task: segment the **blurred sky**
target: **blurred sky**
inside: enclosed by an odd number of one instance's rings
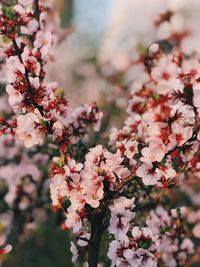
[[[200,0],[149,0],[151,1],[143,0],[74,0],[74,14],[73,23],[76,27],[77,33],[76,37],[78,41],[82,41],[83,47],[85,43],[87,48],[89,43],[91,45],[90,49],[101,50],[100,53],[110,54],[115,53],[120,49],[130,50],[134,44],[139,41],[145,44],[151,43],[155,37],[153,26],[153,22],[159,14],[169,9],[178,11],[179,17],[176,21],[176,28],[187,25],[192,31],[193,37],[188,40],[186,49],[191,49],[191,44],[199,53],[200,51],[199,45],[200,35],[199,25],[200,21],[199,15],[200,9]],[[182,17],[180,20],[180,13]]]
[[[74,3],[73,24],[75,24],[78,41],[81,41],[86,44],[91,44],[93,47],[94,50],[98,45],[97,45],[102,38],[103,35],[108,23],[109,16],[111,12],[111,8],[112,0],[75,0]]]
[[[77,27],[78,32],[84,35],[85,34],[93,39],[99,40],[102,36],[104,30],[105,30],[110,12],[112,1],[113,0],[75,0],[74,5],[74,23]]]

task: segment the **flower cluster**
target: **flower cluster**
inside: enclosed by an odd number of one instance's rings
[[[110,138],[112,144],[116,144],[120,153],[122,153],[128,158],[139,160],[140,165],[136,172],[137,176],[141,177],[144,185],[156,185],[162,187],[166,187],[173,183],[177,176],[177,172],[184,164],[188,164],[194,157],[198,150],[199,144],[199,126],[198,93],[199,73],[200,65],[196,58],[185,58],[181,52],[177,51],[169,55],[164,53],[160,48],[158,44],[153,44],[149,49],[148,60],[151,67],[144,65],[144,70],[146,73],[146,79],[143,84],[139,84],[133,89],[132,96],[127,109],[130,116],[127,120],[123,129],[119,131],[113,128]],[[174,168],[178,160],[180,163],[180,168]],[[140,148],[138,150],[138,143]]]
[[[178,194],[185,193],[193,197],[193,181],[199,179],[200,103],[200,63],[196,55],[183,55],[179,45],[181,40],[172,38],[153,43],[134,65],[139,65],[141,77],[130,84],[131,94],[127,109],[129,115],[121,130],[112,127],[108,142],[103,145],[97,145],[96,141],[82,138],[87,132],[88,125],[92,125],[95,131],[99,130],[103,113],[99,111],[96,105],[70,108],[62,90],[56,84],[45,81],[45,66],[52,57],[57,38],[48,27],[48,17],[49,1],[19,0],[16,5],[2,8],[0,15],[0,32],[10,40],[4,51],[7,70],[7,86],[8,100],[16,116],[8,120],[1,118],[1,132],[17,137],[28,148],[44,146],[53,159],[50,170],[51,181],[50,186],[50,193],[54,210],[62,209],[63,213],[62,228],[73,230],[77,242],[71,242],[72,261],[76,262],[81,247],[87,248],[89,267],[97,267],[99,249],[102,235],[106,232],[112,239],[108,247],[108,256],[111,261],[111,266],[129,266],[144,267],[169,266],[175,267],[188,265],[189,258],[194,252],[193,245],[188,236],[187,220],[192,224],[200,219],[187,215],[184,208],[178,208],[170,201],[177,198],[174,191]],[[46,163],[43,156],[37,154],[30,158],[25,156],[20,158],[19,163],[0,167],[0,177],[8,184],[9,190],[4,199],[11,206],[17,201],[20,209],[26,209],[35,194],[35,186],[41,179],[41,172],[35,165],[41,160]],[[170,21],[171,13],[169,12],[159,18],[155,25],[160,26],[165,20]],[[48,147],[54,147],[56,151],[52,152]]]
[[[27,148],[37,145],[43,144],[46,136],[50,133],[59,144],[61,151],[66,151],[69,145],[74,142],[74,139],[84,134],[88,124],[93,123],[95,128],[98,129],[100,121],[102,117],[102,113],[98,111],[96,105],[82,107],[74,109],[69,108],[62,89],[59,89],[56,83],[45,82],[45,73],[44,66],[51,58],[53,49],[56,43],[57,37],[48,28],[47,18],[48,18],[46,11],[50,8],[49,4],[43,1],[20,1],[12,8],[2,8],[1,13],[1,33],[10,38],[10,43],[5,49],[7,73],[6,75],[8,84],[6,90],[9,96],[9,102],[17,116],[16,134],[20,140],[22,140]],[[15,30],[20,27],[19,31]]]
[[[139,227],[133,227],[131,233],[132,236],[126,240],[115,240],[111,242],[109,247],[108,256],[112,261],[111,266],[126,266],[149,267],[153,267],[157,266],[157,262],[155,256],[158,250],[159,246],[159,241],[158,236],[154,235],[150,229],[145,227],[140,229]]]
[[[130,171],[120,163],[124,160],[117,154],[113,154],[109,152],[100,145],[90,149],[89,153],[86,156],[85,165],[80,163],[76,163],[74,159],[68,158],[66,164],[62,166],[61,158],[55,159],[55,165],[52,166],[52,170],[53,176],[51,184],[51,196],[54,206],[59,208],[62,204],[63,199],[67,197],[70,201],[71,205],[67,210],[67,218],[65,224],[68,229],[73,227],[73,231],[76,232],[80,230],[82,226],[82,221],[87,214],[88,205],[93,208],[98,208],[101,201],[110,190],[113,191],[116,183],[126,180],[130,175]]]
[[[134,217],[133,208],[135,207],[134,202],[134,198],[132,199],[128,199],[124,197],[121,197],[115,200],[114,200],[113,204],[110,208],[111,212],[110,224],[108,228],[108,231],[115,236],[115,239],[120,240],[126,239],[126,235],[130,227],[130,223],[133,217]]]
[[[74,143],[87,132],[88,125],[93,124],[95,130],[99,129],[101,120],[103,113],[98,111],[95,103],[90,106],[77,107],[73,109],[69,107],[62,89],[58,88],[57,83],[45,82],[45,66],[52,58],[54,48],[59,38],[52,28],[49,24],[50,19],[47,14],[52,5],[51,1],[24,1],[20,0],[16,5],[1,5],[0,16],[0,33],[9,39],[10,42],[3,44],[4,49],[2,62],[5,62],[6,69],[3,83],[7,83],[6,90],[8,97],[8,101],[16,115],[14,116],[10,113],[1,116],[0,122],[1,128],[1,134],[7,134],[7,136],[1,138],[2,153],[6,150],[6,154],[2,154],[0,173],[1,184],[6,188],[4,200],[12,211],[15,218],[15,212],[21,210],[27,213],[31,213],[34,208],[37,210],[40,200],[41,194],[48,193],[45,189],[45,175],[49,157],[43,151],[43,154],[37,153],[37,149],[30,150],[30,155],[24,150],[20,141],[23,142],[26,148],[31,148],[42,144],[51,155],[53,150],[44,145],[48,135],[52,135],[52,141],[58,143],[58,148],[63,154],[67,151],[70,145]],[[2,254],[10,251],[10,247],[3,247],[5,242],[4,238],[1,243],[2,245]],[[43,196],[42,199],[48,202],[48,198]],[[13,136],[16,136],[18,140],[14,140]],[[30,221],[33,220],[33,215],[31,215]],[[13,163],[9,163],[12,158]],[[10,222],[15,224],[14,220]],[[22,157],[18,155],[22,153]]]
[[[188,256],[194,252],[193,245],[192,241],[188,238],[181,238],[181,235],[184,234],[185,228],[184,224],[185,218],[185,212],[186,212],[184,208],[172,209],[169,213],[160,206],[159,206],[154,210],[150,211],[149,217],[147,220],[147,224],[150,229],[152,229],[153,233],[160,235],[161,239],[159,248],[162,255],[162,260],[168,265],[173,266],[177,266],[177,262],[180,262],[184,266],[187,262]]]

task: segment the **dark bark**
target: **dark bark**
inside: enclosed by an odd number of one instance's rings
[[[91,227],[91,235],[88,247],[88,261],[89,267],[97,267],[99,254],[100,248],[100,243],[103,231],[104,231],[103,222],[104,214],[102,213],[101,213],[93,215],[90,219]]]

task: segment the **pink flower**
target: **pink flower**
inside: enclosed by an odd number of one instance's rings
[[[45,58],[50,55],[51,55],[52,51],[51,53],[53,47],[55,43],[55,38],[50,32],[46,32],[40,31],[38,32],[37,32],[35,41],[34,42],[35,47],[39,49],[40,49],[41,54],[43,58]]]
[[[130,225],[131,215],[130,218],[122,217],[124,216],[119,214],[117,215],[113,214],[111,215],[110,224],[108,228],[108,231],[112,234],[113,234],[116,240],[121,240],[127,237],[126,236],[126,235],[129,229]]]
[[[29,79],[32,87],[37,90],[39,89],[41,85],[39,79],[39,77],[35,77],[35,78],[30,77]]]
[[[132,251],[129,249],[124,252],[124,256],[129,264],[133,264],[134,266],[141,267],[156,267],[157,265],[157,260],[155,254],[159,249],[159,241],[158,236],[154,235],[151,230],[151,229],[147,228],[143,228],[139,229],[139,227],[133,227],[132,231],[132,235],[133,239],[130,241],[136,245]],[[146,244],[147,241],[149,245],[144,245]],[[142,236],[142,241],[141,239]]]
[[[101,168],[105,169],[106,171],[113,172],[117,173],[121,169],[123,168],[122,165],[119,165],[123,162],[123,158],[118,154],[113,154],[109,152],[105,151],[104,154],[106,161],[105,159],[105,164],[103,161],[101,164]]]
[[[155,169],[154,169],[152,164],[150,163],[143,163],[137,170],[136,172],[137,176],[141,177],[144,184],[147,185],[155,185],[158,181],[160,177],[157,173]]]
[[[172,80],[176,78],[179,71],[177,65],[169,58],[165,56],[161,57],[155,67],[152,69],[151,74],[152,78],[157,82],[157,92],[160,94],[164,94],[168,93],[172,91],[172,85],[171,87]]]
[[[44,133],[40,127],[36,125],[40,125],[40,118],[34,113],[26,113],[28,114],[18,116],[17,119],[17,127],[16,132],[20,140],[24,142],[24,145],[28,148],[29,148],[35,145],[40,144],[40,145],[43,143],[45,134]]]
[[[88,167],[91,167],[96,165],[97,166],[100,162],[101,158],[103,155],[103,149],[102,145],[99,145],[95,147],[90,149],[90,151],[86,156],[86,164],[84,164]]]
[[[165,234],[162,238],[162,240],[160,246],[160,250],[162,253],[162,258],[165,263],[169,266],[176,267],[176,262],[173,255],[178,252],[178,244],[177,239],[171,238],[166,235]]]
[[[30,35],[34,34],[37,30],[39,26],[39,24],[37,20],[36,19],[32,19],[34,20],[29,21],[26,26],[21,26],[21,33],[28,35]]]
[[[121,266],[148,267],[156,267],[157,263],[156,254],[159,249],[159,241],[158,236],[154,235],[149,228],[145,228],[133,227],[132,232],[132,236],[128,240],[128,236],[126,240],[121,240],[117,241],[115,240],[111,242],[109,247],[108,256],[112,262],[111,266],[116,266],[121,267]]]
[[[143,156],[143,157],[140,158],[141,161],[147,163],[156,162],[156,161],[160,162],[164,157],[166,152],[166,147],[160,138],[154,137],[149,140],[149,147],[147,147],[143,148],[141,152]]]
[[[77,181],[79,180],[79,175],[80,177],[79,173],[83,167],[83,164],[81,163],[76,163],[76,161],[72,159],[69,159],[67,163],[68,164],[64,166],[64,168],[66,176],[67,176],[72,178],[72,180]]]
[[[72,261],[74,264],[77,260],[79,255],[78,250],[74,243],[73,243],[71,240],[70,245],[71,243],[70,250],[73,256],[72,257]]]
[[[93,126],[94,131],[97,132],[100,130],[102,118],[104,117],[104,113],[102,112],[96,112],[95,117],[95,121],[96,121]]]
[[[26,68],[29,72],[34,74],[38,76],[39,76],[40,72],[41,69],[40,64],[36,58],[36,57],[32,56],[30,51],[28,47],[25,47],[23,52],[21,56],[22,56],[22,59]]]
[[[59,202],[60,198],[63,198],[68,195],[67,186],[66,179],[65,181],[65,176],[64,176],[60,174],[56,174],[51,180],[50,189],[51,197],[53,206],[57,207],[58,205],[59,207]]]
[[[161,177],[163,176],[167,179],[176,177],[176,175],[177,175],[175,170],[166,166],[162,167],[162,166],[156,169],[156,173]]]
[[[124,197],[121,197],[115,200],[114,199],[113,205],[110,206],[111,214],[110,224],[108,228],[108,231],[115,236],[115,239],[119,240],[126,239],[126,235],[129,229],[131,220],[134,216],[133,209],[135,207],[134,202],[135,199],[134,198],[130,199],[128,199]]]
[[[124,149],[125,147],[125,150],[124,155],[130,159],[133,159],[134,155],[138,152],[138,145],[139,143],[137,141],[133,140],[128,140],[125,144]]]
[[[198,84],[197,84],[193,86],[193,104],[198,110],[199,115],[200,113],[200,85]]]
[[[172,86],[174,91],[178,93],[183,93],[184,89],[184,85],[180,79],[174,79],[172,82]]]
[[[125,240],[121,240],[121,242],[116,240],[113,240],[109,245],[109,249],[107,254],[108,256],[111,260],[111,267],[117,266],[118,267],[123,267],[127,266],[127,264],[123,257],[123,251],[127,248],[129,243],[128,240],[124,241]]]
[[[129,266],[140,267],[155,267],[157,266],[157,262],[154,256],[154,255],[149,252],[144,250],[145,249],[138,249],[137,251],[133,251],[130,249],[128,249],[124,251],[124,254],[123,254],[126,259],[127,263],[128,261]]]
[[[9,83],[12,83],[16,81],[18,76],[24,75],[25,73],[25,69],[23,64],[21,63],[20,62],[17,56],[12,56],[7,59],[7,79]]]
[[[68,212],[66,216],[65,225],[68,229],[73,229],[73,232],[76,233],[81,230],[82,226],[82,222],[80,217],[77,212],[72,209],[73,208],[68,208]]]
[[[131,173],[131,171],[127,168],[125,166],[125,168],[121,166],[121,167],[116,169],[114,172],[118,177],[119,180],[122,181],[128,178],[129,178],[129,177]]]
[[[192,242],[189,238],[185,238],[182,243],[181,245],[181,249],[189,254],[192,254],[194,251],[194,244]]]
[[[75,186],[75,189],[74,189],[68,193],[68,196],[71,203],[71,206],[70,206],[72,209],[77,211],[83,209],[86,202],[84,194],[84,191],[79,188],[80,186],[78,182],[77,185],[77,189]]]
[[[11,85],[9,83],[6,87],[6,90],[9,96],[8,100],[10,105],[11,105],[14,111],[17,112],[21,107],[22,102],[24,98],[20,92],[14,89],[15,88]]]
[[[192,137],[193,131],[193,127],[191,126],[182,126],[184,125],[180,122],[175,121],[177,122],[172,123],[171,127],[172,129],[172,133],[170,137],[170,142],[171,140],[172,147],[174,147],[174,142],[177,146],[181,146]]]
[[[115,127],[111,128],[110,133],[110,143],[111,145],[115,144],[118,138],[119,131],[115,128],[113,128]]]
[[[96,208],[100,205],[100,200],[103,199],[104,195],[103,184],[101,183],[95,184],[87,183],[89,184],[85,184],[84,189],[85,200],[91,207]]]
[[[113,203],[114,204],[109,207],[112,213],[120,214],[124,214],[127,210],[128,211],[132,210],[135,206],[134,202],[135,200],[135,198],[129,199],[125,197],[120,197],[116,199],[115,199]],[[130,214],[129,211],[128,214]]]
[[[149,52],[152,54],[154,54],[158,52],[159,52],[159,44],[155,43],[153,43],[149,48]]]
[[[23,6],[26,7],[32,6],[34,0],[19,0],[18,3]]]
[[[182,65],[182,72],[186,75],[190,75],[190,77],[194,79],[198,79],[200,76],[200,64],[198,60],[194,58],[189,58],[191,59],[187,59],[183,60]]]
[[[171,218],[168,213],[162,206],[157,206],[155,210],[151,210],[149,216],[149,217],[146,222],[148,227],[151,229],[154,234],[160,234],[160,229],[165,227],[169,226],[171,222]]]

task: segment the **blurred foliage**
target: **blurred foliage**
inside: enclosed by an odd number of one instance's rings
[[[56,225],[57,219],[57,215],[53,214],[49,216],[47,221],[43,223],[34,231],[27,236],[25,241],[20,243],[15,247],[11,253],[7,255],[3,264],[2,267],[63,267],[70,267],[74,266],[71,262],[71,254],[69,250],[70,244],[69,231],[63,231]]]
[[[71,25],[71,21],[73,14],[73,0],[57,0],[56,3],[56,8],[59,14],[60,14],[61,22],[61,27],[63,27],[63,28]]]

